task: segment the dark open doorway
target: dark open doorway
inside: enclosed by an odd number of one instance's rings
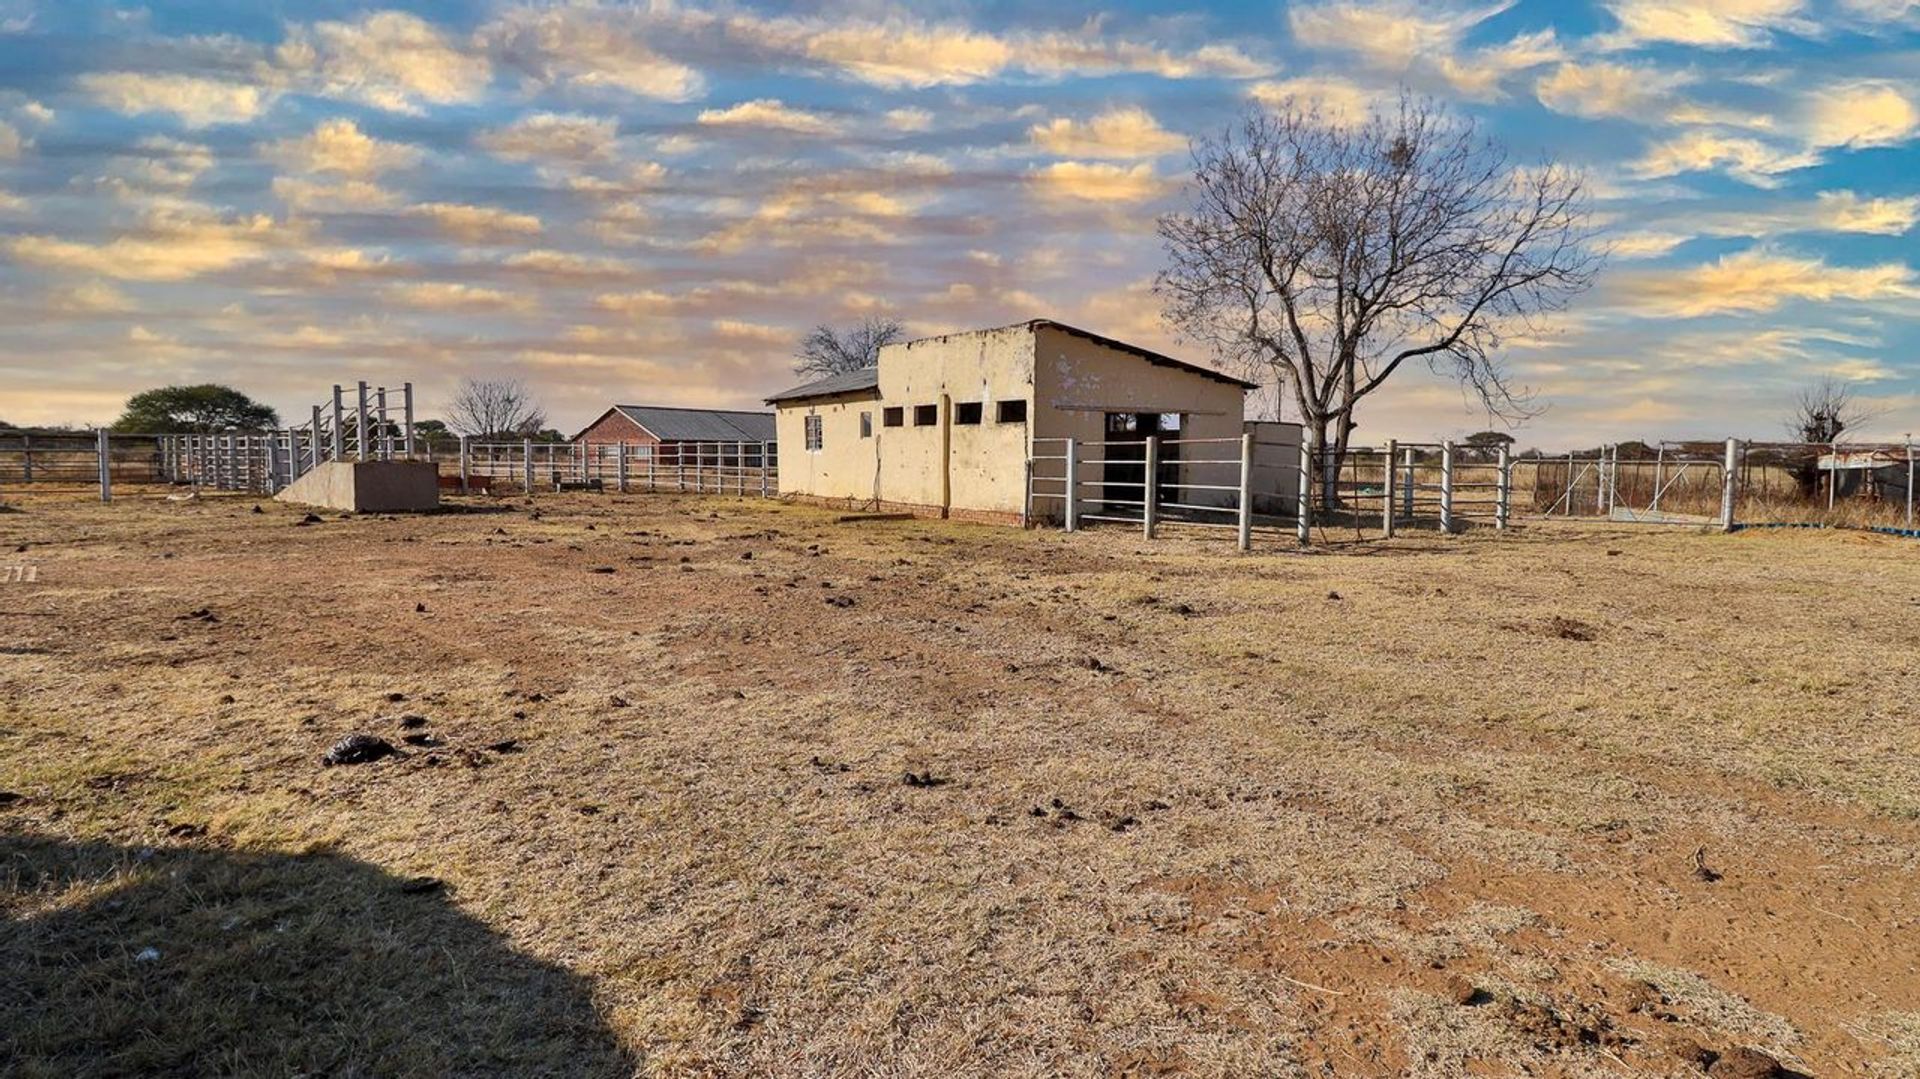
[[[1158,502],[1167,502],[1166,484],[1176,482],[1180,445],[1166,445],[1167,439],[1178,439],[1183,425],[1181,414],[1152,412],[1107,412],[1105,416],[1105,441],[1102,499],[1107,513],[1123,512],[1131,516],[1140,513],[1145,500],[1145,440],[1151,435],[1158,435],[1162,442],[1158,456],[1157,479],[1161,487]]]

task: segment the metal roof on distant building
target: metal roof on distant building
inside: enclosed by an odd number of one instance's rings
[[[766,398],[768,404],[877,391],[878,373],[877,367],[870,367],[834,375],[791,388]]]
[[[773,441],[777,438],[774,417],[771,413],[621,404],[612,409],[663,442],[698,441]]]
[[[1007,326],[929,337],[901,343],[901,347],[909,347],[924,341],[1020,328],[1031,330],[1046,327],[1085,339],[1135,356],[1152,364],[1170,367],[1249,390],[1257,388],[1256,384],[1215,369],[1181,360],[1145,348],[1046,318],[1037,318]],[[769,404],[877,391],[877,368],[866,368],[858,371],[832,376],[783,391],[766,399]]]

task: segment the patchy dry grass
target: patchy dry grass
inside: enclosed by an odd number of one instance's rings
[[[1897,1069],[1911,1057],[1911,1024],[1891,1008],[1920,997],[1920,976],[1887,943],[1911,936],[1920,832],[1913,693],[1920,665],[1920,551],[1908,540],[1834,533],[1712,535],[1593,527],[1240,556],[1212,539],[1034,533],[927,522],[844,523],[803,508],[722,499],[560,497],[413,519],[337,518],[297,528],[298,510],[229,499],[97,503],[33,494],[0,520],[0,550],[39,569],[36,583],[0,587],[0,804],[0,961],[28,976],[0,986],[0,1053],[34,1075],[243,1072],[774,1075],[1698,1074],[1689,1051],[1755,1044],[1815,1073]],[[433,739],[376,764],[321,768],[320,753],[350,731]]]

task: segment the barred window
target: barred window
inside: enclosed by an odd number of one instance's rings
[[[813,452],[821,450],[823,445],[822,424],[822,417],[816,414],[805,416],[804,423],[805,447],[807,451]]]

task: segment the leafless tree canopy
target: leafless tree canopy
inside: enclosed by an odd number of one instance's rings
[[[1814,443],[1835,443],[1845,432],[1861,428],[1880,413],[1857,398],[1851,387],[1840,381],[1829,377],[1821,379],[1802,390],[1798,396],[1795,410],[1787,420],[1787,428],[1791,436],[1801,442]]]
[[[1289,103],[1272,112],[1254,108],[1221,135],[1195,144],[1191,210],[1159,221],[1169,263],[1155,281],[1166,315],[1179,331],[1256,379],[1269,381],[1303,418],[1316,445],[1344,454],[1355,422],[1354,407],[1412,360],[1453,375],[1482,398],[1492,413],[1512,420],[1533,413],[1528,393],[1510,384],[1497,356],[1503,335],[1532,328],[1540,314],[1558,310],[1592,283],[1601,259],[1592,247],[1583,177],[1551,162],[1519,169],[1501,148],[1434,103],[1403,97],[1397,109],[1350,126]]]
[[[468,379],[464,380],[448,407],[447,421],[457,432],[478,437],[527,437],[537,434],[545,424],[546,416],[543,408],[523,383],[516,379]]]
[[[796,352],[795,373],[805,376],[824,377],[876,366],[881,346],[899,341],[904,335],[903,327],[894,319],[871,317],[857,325],[841,331],[823,324],[815,327],[801,340]]]

